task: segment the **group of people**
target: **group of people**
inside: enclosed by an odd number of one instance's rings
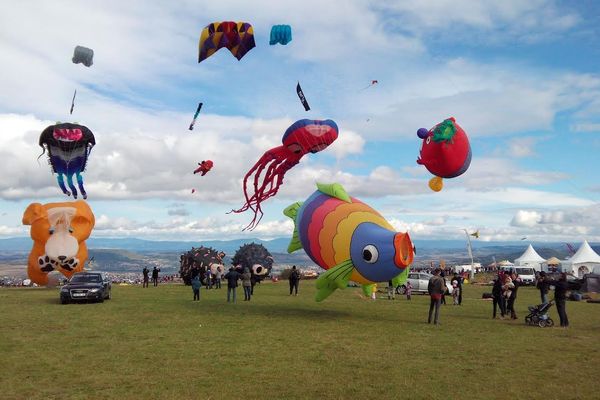
[[[500,308],[500,319],[508,318],[513,319],[518,319],[515,311],[514,306],[519,286],[523,283],[514,271],[503,272],[501,271],[494,280],[492,291],[493,305],[493,318],[497,319],[497,309]],[[566,313],[566,303],[568,287],[566,273],[562,273],[558,280],[550,279],[543,270],[539,275],[536,284],[536,286],[540,293],[541,304],[548,304],[548,295],[551,286],[554,286],[554,299],[559,317],[561,327],[569,327],[568,317]]]
[[[441,304],[446,304],[445,296],[448,292],[448,288],[446,282],[445,273],[442,269],[438,268],[433,270],[433,276],[429,279],[428,286],[428,293],[430,297],[430,304],[428,318],[428,323],[431,324],[433,319],[434,325],[439,325],[439,313]],[[451,280],[453,303],[455,305],[462,305],[463,285],[464,279],[462,275],[455,272]]]
[[[205,279],[206,289],[213,289],[213,285],[215,289],[220,289],[222,280],[224,277],[224,273],[219,265],[216,269],[214,273],[212,272],[211,268],[206,268],[205,275]]]
[[[242,280],[242,286],[244,290],[244,301],[250,301],[252,294],[252,275],[248,268],[244,269],[243,273],[240,273],[232,266],[227,273],[222,278],[227,281],[227,302],[231,302],[236,303],[237,299],[237,295],[236,293],[238,285],[238,281]],[[200,300],[200,291],[202,284],[199,273],[192,278],[192,286],[194,297],[194,301]],[[221,277],[218,277],[216,287],[221,288]],[[210,274],[210,268],[206,274],[207,282],[212,279],[207,275]],[[207,285],[207,288],[212,288],[212,283]]]
[[[143,274],[143,288],[147,288],[149,284],[149,276],[150,272],[148,268],[146,267],[145,266],[142,272]],[[158,286],[158,280],[160,269],[155,266],[152,271],[152,276],[153,286]]]
[[[492,289],[493,311],[493,318],[497,319],[497,310],[499,307],[500,313],[500,319],[508,318],[513,319],[518,319],[514,306],[519,288],[522,283],[521,279],[515,271],[502,271],[495,277]]]

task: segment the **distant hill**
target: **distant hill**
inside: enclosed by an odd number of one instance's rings
[[[243,244],[253,242],[263,244],[270,252],[286,253],[290,238],[277,238],[272,240],[248,239],[189,241],[160,241],[131,238],[95,238],[87,240],[88,248],[93,249],[118,249],[138,252],[157,251],[163,252],[168,251],[182,252],[188,250],[193,246],[200,246],[211,247],[232,255]],[[417,240],[413,241],[418,253],[422,249],[443,251],[451,249],[466,251],[466,240]],[[481,249],[486,248],[486,253],[495,248],[500,249],[513,248],[517,251],[523,252],[530,242],[522,241],[500,242],[486,242],[472,239],[472,249]],[[18,237],[14,238],[0,239],[0,252],[9,252],[30,251],[32,244],[30,237]],[[567,254],[567,250],[564,243],[531,242],[539,253],[542,249],[552,249]],[[600,252],[600,245],[591,244],[595,251]]]
[[[299,251],[292,254],[287,254],[288,238],[282,238],[266,241],[258,239],[242,239],[223,241],[218,240],[197,242],[189,241],[155,241],[131,238],[92,238],[87,241],[89,249],[89,258],[93,260],[91,267],[98,270],[120,272],[138,272],[145,266],[156,266],[169,273],[176,273],[179,268],[179,255],[194,246],[208,246],[226,252],[225,265],[231,265],[231,259],[239,247],[246,243],[254,242],[262,244],[273,254],[276,269],[294,264],[300,267],[306,267],[315,265],[305,252]],[[470,263],[467,253],[465,241],[457,240],[438,241],[414,240],[416,249],[415,266],[438,265],[442,259],[447,265],[466,264]],[[472,240],[474,260],[484,265],[490,264],[494,258],[498,261],[507,259],[512,261],[523,253],[529,242],[484,242]],[[28,236],[18,238],[0,239],[0,262],[9,265],[25,265],[32,243]],[[563,260],[569,256],[565,243],[531,243],[543,258],[556,257]],[[594,250],[600,253],[600,246],[593,245]]]

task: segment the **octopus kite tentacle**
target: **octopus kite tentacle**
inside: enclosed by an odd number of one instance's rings
[[[243,181],[243,187],[245,202],[243,206],[230,212],[241,213],[251,209],[254,214],[254,218],[243,230],[251,230],[255,228],[262,218],[263,214],[261,203],[266,200],[276,195],[283,182],[285,173],[298,164],[303,156],[309,153],[315,153],[325,149],[338,138],[338,126],[333,120],[312,120],[304,119],[296,122],[287,129],[282,139],[282,145],[266,151],[245,175]],[[249,182],[252,178],[253,193],[249,193]]]

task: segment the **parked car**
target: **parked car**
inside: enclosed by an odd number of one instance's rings
[[[428,286],[429,280],[433,275],[423,272],[410,272],[407,281],[411,283],[413,293],[419,293],[428,294]],[[404,295],[406,290],[406,285],[401,285],[396,288],[396,293]],[[447,294],[452,294],[453,288],[448,278],[446,278]]]
[[[62,304],[66,304],[70,302],[81,301],[90,301],[88,300],[102,302],[106,299],[111,299],[111,281],[101,273],[93,272],[82,272],[74,274],[68,282],[60,289],[60,300]]]
[[[584,279],[580,279],[572,275],[567,274],[567,278],[568,290],[575,291],[580,291],[583,284]],[[559,281],[561,273],[559,272],[550,272],[546,274],[546,280],[554,280]],[[555,287],[551,284],[550,288],[552,291]]]
[[[503,271],[508,272],[516,272],[521,279],[523,285],[536,285],[536,273],[534,269],[530,267],[509,266],[499,268]]]

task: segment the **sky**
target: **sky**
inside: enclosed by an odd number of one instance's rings
[[[425,0],[419,1],[343,0],[288,2],[272,1],[47,1],[25,0],[4,5],[0,18],[0,89],[0,238],[28,236],[28,228],[21,224],[22,213],[30,203],[66,201],[37,142],[42,129],[59,121],[85,124],[97,138],[84,175],[88,201],[96,216],[95,237],[132,237],[157,240],[191,240],[292,237],[293,224],[281,211],[291,203],[307,199],[316,189],[315,182],[339,182],[353,196],[376,208],[397,230],[408,231],[415,240],[463,239],[465,230],[480,230],[480,240],[600,241],[600,4],[594,1],[514,0]],[[277,196],[263,202],[264,218],[253,231],[242,231],[252,218],[251,213],[226,213],[243,205],[242,178],[264,152],[278,146],[287,127],[302,118],[335,120],[339,128],[339,139],[322,152],[307,155],[287,174]],[[468,134],[472,149],[472,163],[465,174],[446,181],[441,193],[431,191],[427,184],[432,175],[416,162],[422,141],[415,134],[420,127],[430,128],[452,115]],[[253,25],[256,44],[239,62],[225,48],[198,64],[198,42],[202,28],[213,21],[246,21]],[[274,24],[291,24],[293,39],[288,45],[269,45],[269,31]],[[70,61],[77,44],[94,49],[94,64],[89,68]],[[200,160],[213,159],[215,168],[203,177],[192,173]],[[312,110],[305,112],[295,92],[296,82],[300,82]],[[187,130],[199,101],[205,103],[193,131]],[[69,112],[74,89],[78,92],[72,116]]]

